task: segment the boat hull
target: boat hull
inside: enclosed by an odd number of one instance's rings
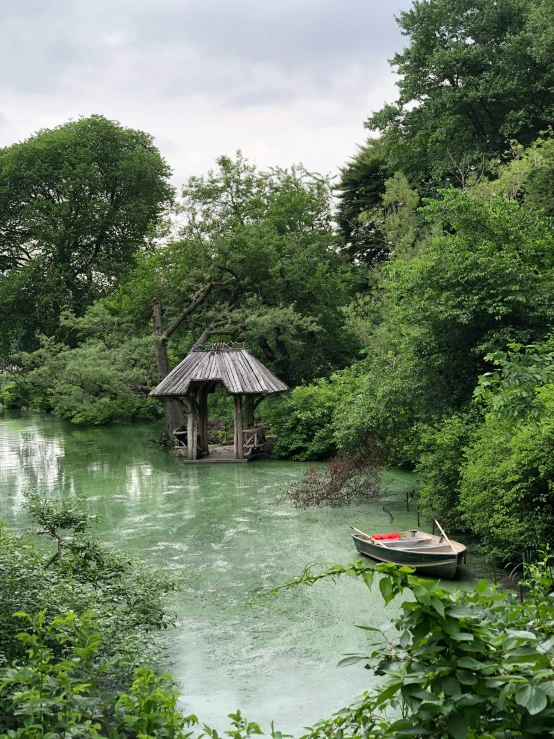
[[[406,566],[414,568],[418,576],[425,576],[444,579],[454,579],[461,556],[458,552],[435,554],[428,554],[421,552],[388,548],[371,542],[359,536],[353,535],[353,539],[358,552],[379,562],[390,563],[400,566]]]

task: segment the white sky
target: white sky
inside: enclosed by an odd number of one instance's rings
[[[231,154],[239,148],[261,167],[302,162],[308,169],[333,174],[366,138],[363,121],[375,110],[396,98],[395,79],[386,60],[405,45],[393,16],[411,5],[411,0],[175,0],[0,0],[0,147],[22,140],[38,129],[58,125],[72,118],[98,113],[154,135],[156,143],[174,171],[174,182],[180,186],[189,175],[205,172],[219,154]]]

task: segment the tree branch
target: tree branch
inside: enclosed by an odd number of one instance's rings
[[[223,320],[214,321],[205,329],[198,340],[195,344],[196,347],[202,347],[210,336],[214,334],[228,334],[230,335],[236,332],[236,329],[220,329],[219,327],[226,326],[228,322],[227,319],[221,319]]]

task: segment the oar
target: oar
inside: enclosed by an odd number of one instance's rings
[[[453,552],[456,553],[456,550],[446,534],[438,521],[435,518],[435,522],[437,525],[442,534],[450,546]]]
[[[369,539],[371,539],[373,538],[369,535],[368,535],[362,531],[352,526],[350,526],[350,528],[360,534],[361,534]]]

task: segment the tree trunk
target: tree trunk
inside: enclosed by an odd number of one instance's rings
[[[157,374],[159,383],[169,374],[169,363],[166,342],[163,336],[163,328],[161,302],[154,298],[153,305],[154,331],[154,344]],[[165,419],[164,428],[164,440],[167,445],[174,445],[174,440],[173,431],[178,428],[184,426],[184,410],[182,402],[178,398],[162,397],[161,400]]]

